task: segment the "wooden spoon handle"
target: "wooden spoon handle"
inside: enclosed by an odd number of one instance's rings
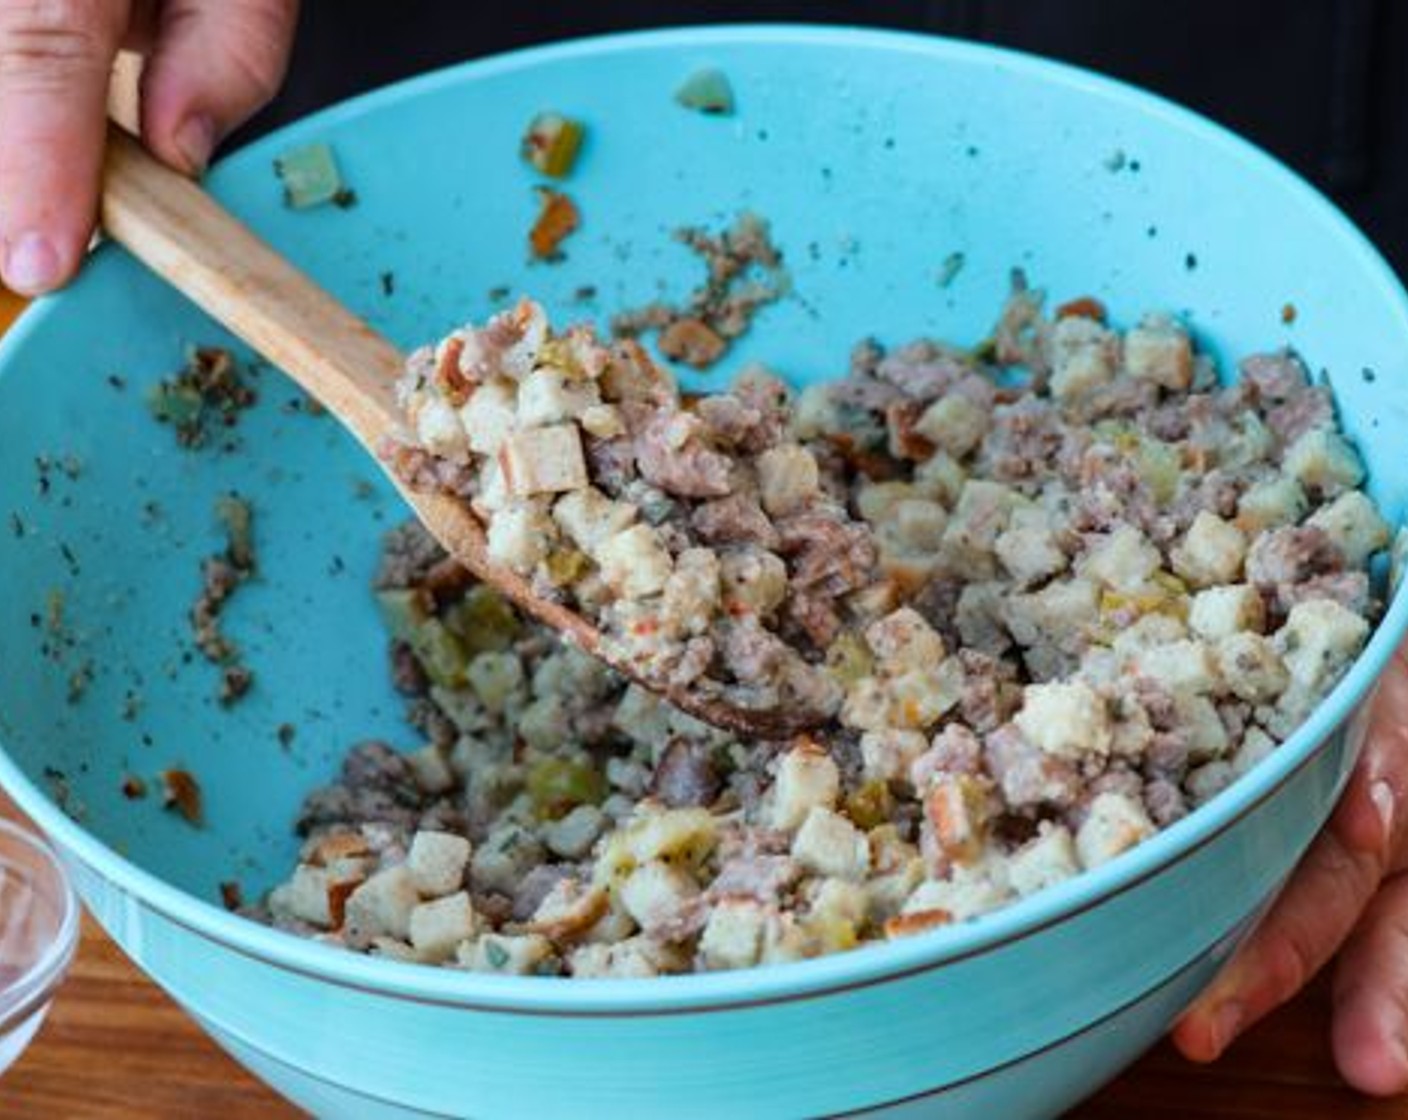
[[[397,424],[392,387],[404,362],[399,350],[306,277],[221,206],[198,185],[159,163],[130,135],[116,126],[109,128],[100,221],[109,235],[217,320],[282,369],[335,414],[375,455],[379,441]]]

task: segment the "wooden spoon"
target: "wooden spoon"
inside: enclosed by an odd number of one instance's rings
[[[156,161],[129,134],[114,126],[108,133],[101,225],[114,240],[290,376],[334,414],[380,462],[379,448],[401,426],[392,390],[405,360],[395,347],[290,264],[197,185]],[[693,716],[721,728],[767,739],[785,739],[819,722],[805,713],[747,709],[643,676],[583,616],[535,594],[527,580],[488,559],[483,527],[463,502],[443,494],[414,491],[387,472],[422,523],[455,560],[524,610],[615,669]]]

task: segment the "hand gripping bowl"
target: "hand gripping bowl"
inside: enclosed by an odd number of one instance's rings
[[[381,633],[366,590],[379,532],[401,514],[373,466],[331,423],[285,407],[295,392],[272,371],[260,375],[262,402],[232,435],[239,448],[185,452],[145,414],[143,387],[179,364],[183,344],[221,340],[212,325],[120,252],[103,248],[75,288],[33,310],[0,350],[0,511],[15,531],[1,533],[0,778],[68,856],[84,899],[112,935],[238,1059],[302,1105],[322,1115],[801,1116],[842,1113],[1024,1117],[1055,1115],[1152,1043],[1248,930],[1328,814],[1362,741],[1365,706],[1408,617],[1401,594],[1348,677],[1284,748],[1216,801],[1115,862],[987,918],[896,943],[787,967],[647,981],[515,980],[368,960],[250,924],[219,907],[219,883],[238,880],[250,898],[291,866],[295,806],[354,740],[377,735],[411,746],[385,677]],[[1289,342],[1330,378],[1386,513],[1401,519],[1408,493],[1400,455],[1408,420],[1408,301],[1383,262],[1341,214],[1286,170],[1229,134],[1158,99],[1085,73],[989,48],[900,35],[790,28],[677,31],[570,44],[451,69],[330,110],[228,159],[210,185],[234,210],[405,347],[491,310],[491,288],[537,292],[557,319],[637,305],[697,283],[693,261],[667,235],[679,223],[719,224],[743,207],[766,214],[789,255],[797,297],[767,311],[736,359],[767,361],[798,381],[837,373],[860,336],[981,338],[1017,264],[1057,295],[1094,294],[1124,321],[1151,306],[1186,312],[1205,345],[1224,358]],[[219,549],[213,502],[235,488],[257,507],[262,579],[245,589],[229,626],[258,675],[254,693],[228,712],[214,702],[214,669],[180,663],[201,558]],[[569,186],[586,218],[563,263],[528,268],[524,240],[537,204],[515,147],[530,116],[551,107],[585,118],[592,136]],[[283,149],[316,139],[332,142],[356,206],[286,210],[270,163]],[[204,827],[122,794],[123,777],[189,769],[205,792]],[[733,118],[688,114],[671,97],[686,74],[709,64],[726,69],[740,100]],[[36,456],[81,469],[46,471],[47,492],[36,488]],[[69,703],[70,677],[87,664],[93,680]],[[955,252],[965,265],[946,287],[935,277]],[[61,639],[44,612],[62,594]],[[283,750],[275,730],[287,721],[298,737]],[[596,284],[596,305],[573,294]]]

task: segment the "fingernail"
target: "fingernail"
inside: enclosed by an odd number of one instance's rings
[[[5,285],[23,295],[35,295],[48,291],[57,285],[61,277],[61,261],[53,243],[44,235],[34,232],[26,232],[10,240],[6,248],[3,269]]]
[[[212,118],[203,114],[198,114],[187,119],[178,129],[174,137],[175,145],[193,171],[199,172],[205,169],[214,150],[216,139],[216,130]]]
[[[1242,1002],[1234,998],[1226,1000],[1217,1006],[1213,1012],[1211,1024],[1213,1041],[1216,1052],[1220,1055],[1236,1037],[1242,1025],[1245,1012]]]
[[[1380,818],[1386,839],[1393,835],[1393,820],[1395,809],[1395,793],[1387,781],[1380,779],[1371,783],[1369,795]]]

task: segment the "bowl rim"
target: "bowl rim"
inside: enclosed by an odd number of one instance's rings
[[[895,981],[987,954],[1064,923],[1168,870],[1237,825],[1310,764],[1331,736],[1370,695],[1408,627],[1408,588],[1397,588],[1364,650],[1334,690],[1275,752],[1211,802],[1107,864],[981,917],[916,936],[786,965],[671,977],[563,981],[558,978],[497,976],[368,958],[263,926],[178,889],[134,864],[67,817],[0,747],[0,781],[47,834],[106,885],[206,941],[290,973],[386,998],[518,1015],[560,1017],[646,1017],[717,1011],[810,999]],[[982,64],[1136,108],[1162,127],[1184,131],[1213,152],[1286,191],[1342,239],[1408,334],[1408,296],[1384,258],[1347,216],[1307,181],[1259,147],[1203,116],[1154,93],[1076,66],[1007,48],[915,32],[799,23],[705,25],[594,36],[508,52],[445,67],[350,98],[270,133],[219,162],[209,184],[218,196],[228,171],[266,164],[275,153],[363,114],[440,89],[501,74],[596,55],[756,46],[832,47],[922,58],[933,64]],[[0,343],[0,377],[42,322],[65,312],[66,294],[40,298]]]
[[[38,857],[41,881],[36,888],[56,887],[61,908],[53,938],[33,962],[7,988],[0,988],[0,1033],[25,1021],[49,1001],[61,982],[76,953],[80,929],[81,905],[58,853],[40,836],[16,822],[0,817],[0,840],[26,848]]]

